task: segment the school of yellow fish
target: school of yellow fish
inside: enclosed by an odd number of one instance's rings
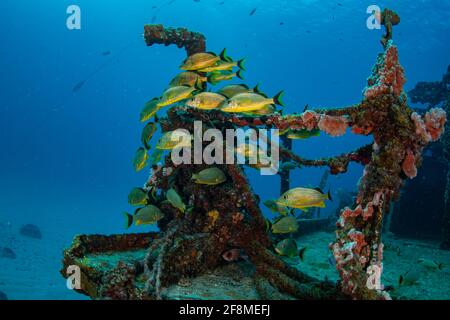
[[[235,78],[243,79],[244,59],[236,61],[228,57],[225,49],[218,55],[211,52],[193,54],[186,59],[179,68],[183,71],[170,81],[169,86],[159,98],[154,98],[145,104],[140,114],[140,122],[146,122],[154,118],[154,122],[148,122],[144,128],[141,136],[142,146],[137,150],[133,163],[135,170],[139,171],[146,167],[150,159],[153,166],[161,157],[164,151],[172,150],[177,147],[190,147],[193,137],[189,132],[175,131],[164,132],[155,147],[153,154],[149,157],[150,142],[157,129],[157,112],[165,107],[178,104],[203,110],[216,110],[228,113],[239,113],[248,116],[258,116],[272,114],[277,112],[276,105],[283,106],[282,97],[283,91],[270,98],[262,93],[258,85],[252,88],[245,84],[233,84],[227,85],[214,92],[206,90],[208,83],[212,85]],[[300,209],[305,211],[313,207],[324,208],[326,200],[331,200],[330,194],[325,194],[322,190],[309,188],[295,188],[290,190],[277,199],[264,201],[265,205],[274,213],[280,214],[273,222],[267,221],[267,230],[275,234],[291,234],[298,231],[298,221],[293,215],[294,209]],[[127,227],[133,224],[152,224],[162,219],[163,215],[159,209],[151,204],[151,199],[143,189],[134,188],[129,196],[129,203],[135,206],[145,206],[137,210],[134,216],[126,214]],[[226,181],[226,175],[217,167],[212,167],[193,174],[192,179],[194,183],[206,185],[216,185]],[[319,135],[319,130],[294,130],[287,129],[279,133],[291,139],[305,139]],[[166,192],[166,201],[183,213],[187,210],[181,197],[173,188]],[[296,255],[297,250],[292,241],[285,239],[276,246],[276,253],[290,257]],[[258,150],[247,144],[235,147],[237,154],[247,158],[252,156]],[[293,170],[298,167],[293,163],[284,163],[281,170]],[[265,167],[257,163],[249,166],[258,169]],[[258,154],[256,158],[260,159],[262,155]]]

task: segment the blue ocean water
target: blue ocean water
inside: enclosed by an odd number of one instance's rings
[[[26,241],[17,236],[7,239],[16,250],[37,261],[30,270],[39,280],[40,292],[29,292],[26,284],[14,290],[12,283],[27,270],[0,261],[0,290],[3,283],[9,287],[11,298],[82,298],[66,290],[64,281],[58,274],[62,249],[67,247],[76,233],[124,233],[121,211],[127,210],[127,196],[131,187],[143,185],[148,172],[135,173],[130,162],[139,143],[141,128],[138,117],[143,104],[151,98],[160,95],[175,74],[186,52],[173,46],[145,46],[142,35],[144,25],[152,22],[201,32],[206,36],[208,49],[217,52],[226,47],[233,58],[247,57],[246,84],[259,84],[269,95],[285,89],[286,113],[301,112],[306,104],[315,107],[339,107],[359,102],[372,66],[381,47],[379,43],[383,30],[370,30],[366,27],[367,7],[374,4],[396,10],[402,18],[401,24],[395,27],[394,36],[408,80],[406,90],[412,89],[418,81],[431,81],[440,79],[449,62],[450,2],[444,0],[396,1],[372,1],[340,0],[336,1],[300,0],[200,0],[133,0],[61,1],[1,0],[0,8],[1,49],[0,54],[0,223],[15,232],[22,224],[33,223],[39,226],[48,242]],[[295,143],[294,150],[301,155],[310,158],[329,156],[349,151],[367,143],[371,139],[348,134],[342,138],[321,137]],[[262,177],[255,171],[248,170],[254,189],[262,199],[278,197],[279,177]],[[354,190],[363,168],[353,164],[346,175],[329,178],[331,190],[339,188]],[[295,185],[318,185],[324,169],[296,170],[290,182]],[[82,30],[68,30],[66,26],[66,8],[74,3],[82,9]],[[79,91],[71,92],[75,84],[87,80]],[[333,213],[336,204],[330,204],[324,214]],[[149,229],[132,228],[133,233]],[[256,7],[255,15],[248,15]]]

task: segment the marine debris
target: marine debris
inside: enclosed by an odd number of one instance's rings
[[[20,228],[20,234],[24,236],[36,239],[42,239],[42,235],[41,231],[39,227],[33,224],[26,224]]]
[[[213,167],[206,164],[175,164],[171,156],[165,156],[146,184],[146,190],[155,191],[149,204],[158,206],[164,217],[158,221],[159,233],[150,239],[145,259],[138,264],[122,261],[112,273],[88,284],[102,290],[81,290],[93,297],[119,299],[137,298],[142,299],[162,299],[164,288],[181,280],[203,274],[224,264],[224,252],[244,253],[255,268],[254,279],[260,299],[390,299],[381,282],[383,246],[381,236],[382,220],[392,201],[398,197],[404,180],[414,177],[421,162],[422,149],[429,143],[438,139],[443,132],[446,116],[442,109],[432,109],[423,116],[413,112],[408,106],[403,87],[405,76],[398,59],[398,51],[392,40],[392,26],[399,22],[398,16],[390,10],[384,10],[382,21],[388,31],[383,40],[384,52],[379,55],[361,102],[344,108],[306,110],[299,114],[283,115],[275,110],[261,108],[268,103],[281,104],[280,94],[273,99],[264,99],[255,92],[246,92],[228,100],[237,101],[225,112],[221,109],[206,110],[184,105],[181,101],[196,95],[195,90],[187,92],[181,88],[164,97],[180,103],[167,109],[167,117],[158,117],[158,123],[165,134],[184,128],[190,137],[194,132],[194,121],[201,121],[205,126],[222,131],[247,127],[258,128],[276,128],[282,131],[322,131],[331,136],[341,136],[350,128],[354,134],[373,135],[374,143],[335,157],[319,159],[304,159],[281,145],[280,157],[283,162],[291,162],[300,167],[326,167],[334,175],[346,173],[350,161],[365,165],[354,206],[344,208],[337,223],[336,240],[331,247],[341,279],[338,284],[314,278],[285,263],[273,250],[272,238],[260,208],[260,200],[254,193],[241,166],[234,164],[217,164]],[[206,60],[210,61],[219,56],[206,53],[205,38],[200,34],[183,29],[167,29],[160,25],[145,26],[145,38],[148,45],[158,44],[184,46],[193,63],[189,68],[193,70]],[[287,205],[302,208],[314,205],[323,206],[329,195],[322,191],[310,189],[308,199],[286,201]],[[270,229],[278,233],[292,232],[298,230],[298,224],[292,214],[279,219]],[[172,205],[164,195],[171,189],[175,190],[179,198],[186,206],[186,213]],[[74,252],[73,247],[66,252],[65,266]],[[85,250],[79,239],[74,243],[81,251]],[[94,270],[84,269],[91,280]],[[116,236],[126,243],[126,236]],[[228,61],[223,53],[221,61]]]

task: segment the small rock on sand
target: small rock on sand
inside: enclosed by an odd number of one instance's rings
[[[35,225],[31,224],[28,224],[21,227],[20,232],[21,235],[36,239],[42,239],[42,234],[39,228]]]

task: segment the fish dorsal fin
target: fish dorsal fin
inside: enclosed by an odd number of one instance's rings
[[[213,52],[205,52],[208,54],[215,56],[217,56],[217,54]]]
[[[243,88],[250,89],[248,85],[246,84],[238,84],[238,86],[245,87]]]
[[[313,189],[315,190],[321,193],[321,194],[325,194],[320,187],[317,187]]]
[[[134,213],[135,217],[142,208],[143,210],[143,207],[139,208],[137,208]]]

